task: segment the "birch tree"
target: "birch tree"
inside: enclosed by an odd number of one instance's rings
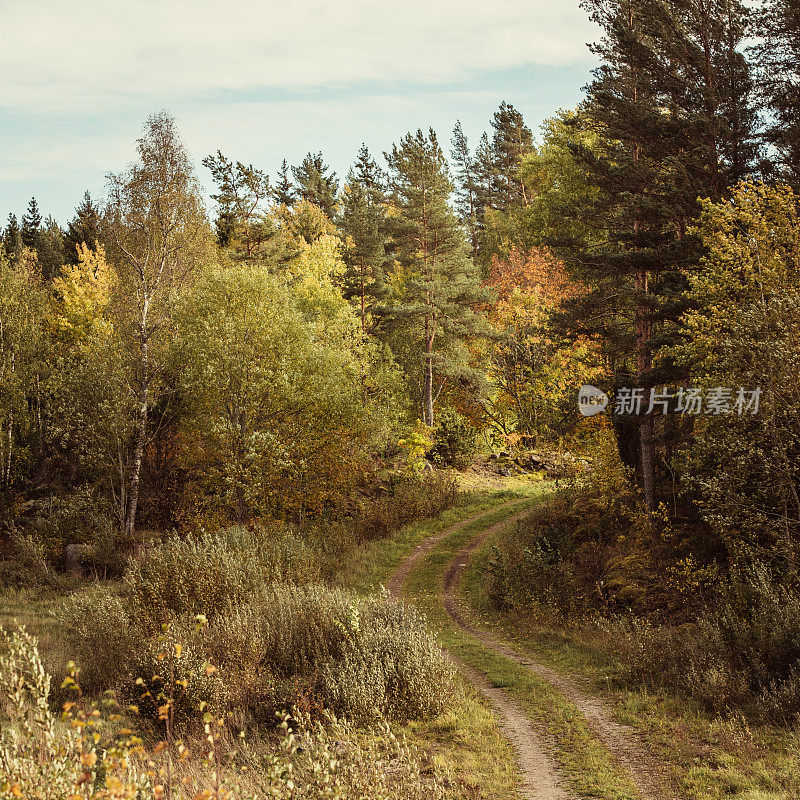
[[[174,311],[176,303],[193,276],[212,254],[212,238],[199,187],[187,152],[180,138],[173,118],[164,111],[148,118],[137,144],[138,160],[124,172],[109,175],[109,196],[104,220],[110,257],[114,260],[119,275],[118,326],[129,356],[129,388],[135,400],[136,433],[133,441],[120,455],[121,486],[118,501],[123,532],[129,536],[134,533],[139,497],[142,465],[150,431],[150,413],[163,391],[164,356],[165,346],[174,332]]]

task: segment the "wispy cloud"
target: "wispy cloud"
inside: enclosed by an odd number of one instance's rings
[[[371,0],[265,0],[213,0],[78,0],[0,0],[4,47],[0,48],[0,115],[0,206],[19,205],[18,192],[26,180],[33,186],[48,180],[65,188],[72,181],[96,186],[105,170],[122,167],[132,155],[132,144],[145,113],[167,107],[179,116],[186,138],[198,156],[219,147],[249,159],[291,157],[297,148],[327,148],[335,161],[364,139],[381,139],[378,149],[409,128],[467,117],[479,107],[484,119],[499,100],[497,86],[508,72],[518,94],[520,76],[551,67],[573,75],[591,62],[585,44],[596,34],[575,0],[565,4],[547,0],[404,0],[400,3]],[[527,87],[526,99],[548,92],[548,87]],[[486,84],[485,75],[499,76],[493,87]]]
[[[259,4],[248,0],[138,0],[134,2],[39,0],[2,0],[1,5],[4,33],[0,59],[0,106],[46,113],[100,100],[113,106],[178,93],[192,97],[216,90],[239,91],[334,86],[370,81],[443,82],[458,80],[476,72],[535,64],[562,65],[586,58],[585,42],[592,28],[576,4],[542,0],[404,0],[399,4],[380,0],[268,0]]]

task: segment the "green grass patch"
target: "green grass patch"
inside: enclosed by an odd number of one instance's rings
[[[434,519],[426,520],[407,526],[390,537],[375,540],[360,547],[349,556],[346,563],[334,578],[336,583],[366,594],[379,590],[381,585],[386,584],[392,573],[402,561],[415,547],[426,539],[466,519],[489,512],[500,504],[536,494],[538,490],[534,485],[522,490],[509,490],[492,493],[473,493],[464,495],[458,505],[444,512]]]

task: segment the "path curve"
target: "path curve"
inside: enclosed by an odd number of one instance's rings
[[[520,795],[528,800],[568,800],[569,796],[561,787],[552,764],[544,752],[540,739],[525,712],[502,690],[493,686],[478,672],[451,655],[454,662],[473,685],[483,694],[500,718],[501,728],[515,750],[523,776]],[[493,512],[488,511],[449,527],[424,541],[398,566],[388,581],[388,590],[394,597],[401,598],[404,584],[413,569],[443,539]],[[491,533],[522,518],[528,512],[520,512],[487,529]],[[498,506],[497,510],[527,502],[521,499]]]
[[[602,700],[582,689],[575,680],[534,661],[496,639],[490,632],[474,628],[465,617],[457,590],[460,580],[476,551],[493,535],[523,516],[518,515],[482,531],[460,550],[447,567],[442,586],[442,599],[447,612],[456,624],[478,640],[486,648],[514,661],[548,682],[569,700],[584,716],[590,728],[611,754],[615,756],[632,777],[643,800],[672,800],[678,797],[665,770],[633,729],[621,724],[614,719],[611,711]]]

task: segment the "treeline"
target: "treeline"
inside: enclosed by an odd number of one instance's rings
[[[611,396],[613,440],[598,438],[594,473],[580,489],[562,495],[502,541],[489,567],[486,588],[498,605],[523,606],[547,620],[632,612],[657,626],[623,623],[610,648],[627,659],[630,675],[640,681],[671,684],[715,710],[745,709],[776,720],[797,719],[800,659],[798,546],[800,542],[800,438],[798,434],[800,328],[798,182],[800,175],[800,16],[796,3],[778,0],[747,4],[725,0],[587,0],[582,4],[604,33],[594,50],[600,60],[581,107],[546,124],[543,145],[519,169],[531,204],[516,206],[505,218],[510,243],[550,247],[580,289],[563,298],[544,329],[587,344],[597,360],[592,382]]]
[[[474,147],[457,123],[449,148],[432,131],[407,134],[377,159],[363,146],[345,178],[335,175],[318,151],[293,168],[284,161],[272,181],[263,169],[218,152],[203,160],[215,184],[213,221],[207,219],[190,163],[170,118],[156,115],[146,125],[136,166],[112,178],[102,206],[86,197],[65,232],[42,218],[34,200],[19,224],[12,215],[3,236],[2,478],[6,526],[51,518],[105,506],[128,537],[139,522],[158,528],[264,517],[303,519],[355,513],[376,477],[404,460],[410,473],[431,463],[469,464],[478,433],[493,445],[604,437],[602,425],[579,425],[574,393],[583,382],[645,398],[660,387],[763,390],[758,416],[681,414],[674,397],[669,412],[613,416],[615,449],[641,495],[645,527],[655,531],[663,517],[694,532],[693,552],[707,560],[748,552],[762,560],[777,547],[791,566],[799,516],[792,392],[781,385],[793,361],[794,195],[800,172],[796,127],[800,65],[797,13],[791,3],[771,0],[755,11],[734,0],[588,0],[583,5],[604,31],[594,48],[600,62],[580,107],[547,120],[537,144],[520,111],[504,101]]]
[[[454,187],[447,158],[433,131],[406,135],[385,154],[387,169],[381,169],[364,146],[342,185],[318,152],[290,170],[285,161],[274,183],[262,170],[217,153],[204,159],[216,187],[214,222],[208,218],[196,176],[172,118],[162,113],[147,120],[134,166],[109,178],[107,198],[98,204],[87,193],[65,231],[50,219],[44,224],[34,198],[20,224],[12,213],[2,237],[2,395],[0,454],[4,531],[33,533],[56,561],[68,545],[102,537],[112,551],[117,540],[132,543],[137,526],[162,530],[280,519],[299,524],[373,516],[362,528],[383,531],[406,518],[452,501],[450,487],[441,484],[442,497],[428,496],[435,481],[425,477],[430,464],[465,466],[471,460],[489,399],[486,371],[494,292],[485,286],[489,253],[481,237],[479,259],[473,257],[470,228],[451,205]],[[524,192],[515,170],[533,140],[519,113],[504,103],[494,118],[480,190],[508,206],[515,192]],[[422,480],[423,495],[397,494],[397,481]],[[382,492],[398,497],[397,509],[387,508]],[[485,231],[489,200],[476,217]],[[514,425],[501,414],[504,433]],[[458,128],[455,145],[466,148]]]

